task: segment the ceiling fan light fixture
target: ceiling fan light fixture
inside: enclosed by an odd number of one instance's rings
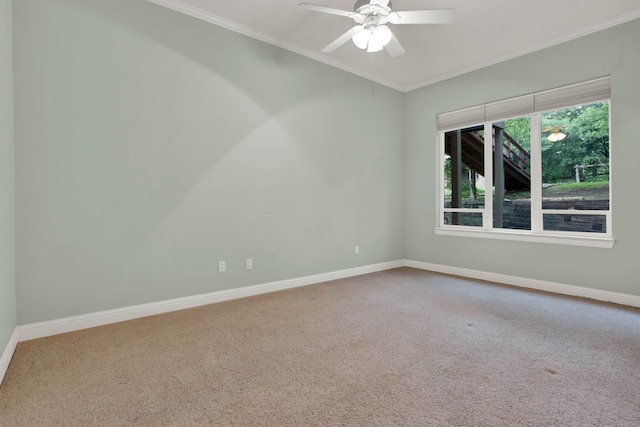
[[[352,40],[357,47],[361,49],[367,49],[367,45],[368,45],[371,32],[363,28],[355,34],[353,35]]]
[[[392,33],[388,26],[382,24],[373,31],[369,40],[369,45],[374,45],[375,48],[380,47],[376,50],[380,50],[390,42],[392,35]]]
[[[383,49],[383,46],[376,44],[370,42],[368,46],[367,51],[368,53],[372,53],[380,51]]]
[[[390,41],[392,37],[392,32],[385,24],[372,29],[367,28],[356,33],[352,38],[355,45],[359,48],[365,50],[370,53],[381,51]]]

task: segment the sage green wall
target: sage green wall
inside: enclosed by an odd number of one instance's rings
[[[640,20],[405,94],[376,85],[373,98],[368,81],[289,52],[139,0],[50,0],[17,2],[14,6],[16,277],[19,324],[29,323],[404,258],[640,295],[640,267],[635,246],[640,239],[635,212],[640,208],[634,193],[640,149],[637,124],[640,117]],[[435,236],[435,117],[438,113],[608,75],[612,76],[613,197],[615,246],[612,250],[441,236]],[[12,165],[2,164],[2,229],[5,255],[1,258],[3,305],[0,345],[15,323],[13,275],[13,212]],[[12,158],[11,134],[2,133],[3,163]],[[3,96],[3,119],[11,129],[11,103]],[[217,273],[217,260],[227,260],[227,273]],[[11,54],[2,55],[2,70],[10,69]],[[244,270],[244,259],[254,258],[254,270]],[[3,72],[2,90],[12,86]],[[361,255],[353,255],[353,245],[361,246]],[[2,38],[4,50],[12,43]]]
[[[12,0],[0,0],[0,355],[2,354],[16,325],[16,312],[14,254],[14,163],[13,108],[12,35]]]
[[[377,85],[373,98],[369,81],[281,49],[140,0],[46,0],[14,3],[16,175],[16,271],[19,323],[22,324],[319,273],[403,258],[403,94]],[[227,273],[219,274],[217,261],[227,260]],[[244,270],[245,258],[254,258],[254,270]],[[354,245],[360,245],[361,255],[354,255]]]
[[[638,218],[640,199],[637,194],[640,159],[640,19],[607,30],[417,90],[407,93],[405,101],[405,254],[408,259],[544,280],[636,295],[640,295],[640,264],[639,259],[640,225]],[[436,207],[436,114],[600,77],[606,75],[612,76],[612,183],[613,231],[616,243],[613,249],[603,249],[445,236],[435,236],[433,229],[437,224]]]

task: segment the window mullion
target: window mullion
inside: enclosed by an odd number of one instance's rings
[[[531,232],[541,232],[543,228],[542,215],[542,131],[542,120],[540,114],[534,114],[531,118]]]
[[[484,168],[485,190],[485,208],[483,212],[483,229],[493,229],[493,149],[492,142],[493,138],[492,133],[492,123],[484,123]]]
[[[543,228],[542,203],[542,164],[541,137],[542,133],[541,128],[541,114],[534,114],[531,118],[531,144],[530,157],[531,163],[530,168],[531,192],[530,190],[531,200],[531,232],[541,232]]]
[[[439,217],[438,219],[440,227],[444,226],[445,208],[444,198],[445,190],[445,132],[440,132],[438,136],[437,147],[438,147],[437,154],[439,160],[438,165],[436,182],[440,183],[438,184],[437,198],[438,196],[437,205],[440,207],[439,212]]]
[[[612,125],[611,121],[612,115],[612,109],[611,102],[609,99],[609,115],[608,119],[609,139],[609,160],[608,158],[609,166],[609,190],[608,194],[609,200],[609,208],[607,212],[606,221],[606,232],[608,236],[613,236],[612,222],[612,212],[613,204],[612,193],[611,189],[613,188],[613,165],[612,158],[613,160],[612,152],[614,148],[611,143],[612,135]]]

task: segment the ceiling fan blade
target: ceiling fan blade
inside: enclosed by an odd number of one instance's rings
[[[386,7],[388,5],[389,1],[390,0],[370,0],[370,4],[372,5],[375,4]]]
[[[327,7],[308,3],[300,3],[298,6],[309,10],[332,14],[341,16],[350,17],[355,14],[353,12],[337,9]]]
[[[453,22],[455,11],[454,9],[442,9],[438,10],[430,10],[408,11],[396,11],[400,18],[395,24],[445,24]]]
[[[330,53],[334,51],[352,39],[353,36],[358,33],[364,29],[364,27],[360,25],[356,25],[350,29],[327,46],[320,51],[323,53]]]
[[[404,48],[394,34],[392,33],[391,39],[387,45],[385,47],[386,51],[388,52],[391,57],[397,57],[405,53],[406,52]]]

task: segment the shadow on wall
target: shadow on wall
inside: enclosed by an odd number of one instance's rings
[[[401,203],[395,199],[401,180],[401,94],[383,87],[373,100],[367,80],[142,0],[51,0],[39,3],[19,2],[15,8],[17,50],[16,73],[18,128],[16,155],[23,166],[17,175],[18,197],[17,244],[21,323],[211,291],[213,277],[219,290],[247,283],[232,274],[218,276],[215,261],[220,252],[239,258],[252,251],[265,265],[274,265],[273,275],[253,276],[254,283],[340,268],[340,256],[332,250],[355,232],[382,241],[381,251],[390,250],[400,214],[388,208]]]

